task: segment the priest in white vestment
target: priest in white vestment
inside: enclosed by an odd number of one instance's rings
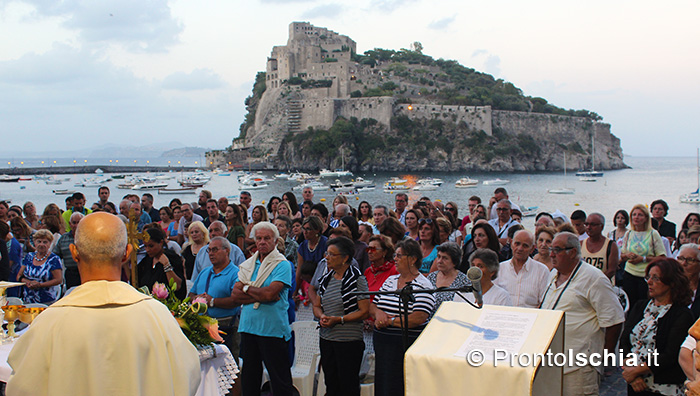
[[[121,281],[121,263],[128,258],[132,248],[128,245],[124,224],[115,216],[105,213],[87,215],[79,225],[71,252],[78,266],[83,284],[58,301],[37,317],[25,334],[18,339],[7,360],[13,370],[6,389],[7,396],[33,395],[195,395],[201,376],[197,350],[184,335],[167,308],[161,303],[139,292]]]

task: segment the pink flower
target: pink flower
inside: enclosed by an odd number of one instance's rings
[[[167,298],[169,294],[167,289],[164,284],[159,283],[155,283],[152,289],[152,292],[155,297],[162,300]]]
[[[207,302],[206,299],[203,297],[197,297],[192,301],[193,305],[194,303],[198,303],[205,304],[206,306]]]
[[[220,336],[218,328],[218,322],[214,321],[210,323],[204,323],[203,325],[208,331],[211,338],[215,341],[219,342],[223,342],[224,341],[222,337]]]

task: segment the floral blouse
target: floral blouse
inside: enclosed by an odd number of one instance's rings
[[[655,336],[657,332],[658,320],[668,312],[672,304],[657,306],[651,299],[645,309],[642,319],[632,330],[630,335],[631,347],[631,352],[637,354],[641,361],[646,361],[650,351],[656,350]],[[683,396],[681,386],[670,384],[655,384],[653,374],[650,374],[644,379],[650,391],[664,395],[675,396],[673,395]]]

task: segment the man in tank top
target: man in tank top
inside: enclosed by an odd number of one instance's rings
[[[605,222],[604,216],[599,213],[591,213],[586,219],[584,224],[588,238],[581,242],[581,255],[583,260],[588,263],[604,272],[607,277],[612,279],[614,276],[619,263],[619,258],[617,245],[608,238],[603,235],[603,230]]]

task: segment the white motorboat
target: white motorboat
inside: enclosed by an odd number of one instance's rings
[[[441,179],[437,178],[427,177],[429,178],[419,179],[416,183],[420,185],[433,185],[440,186],[445,182]]]
[[[168,186],[168,183],[162,182],[153,182],[149,183],[140,183],[135,185],[130,189],[135,190],[155,190],[165,188]]]
[[[438,185],[430,184],[418,184],[412,188],[415,191],[433,191],[438,189],[436,188],[440,187]]]
[[[319,181],[314,180],[294,187],[293,190],[301,191],[305,188],[310,187],[314,191],[324,191],[328,190],[329,186],[324,184]]]
[[[482,183],[485,185],[504,185],[509,183],[510,181],[506,179],[503,179],[497,178],[495,179],[487,180]]]
[[[475,179],[471,179],[470,177],[463,177],[465,178],[460,178],[455,184],[456,189],[457,188],[473,188],[478,186],[479,181]]]
[[[588,176],[581,176],[580,178],[579,176],[579,181],[586,182],[597,182],[597,178],[596,177]]]
[[[241,183],[240,188],[244,190],[254,190],[263,189],[269,186],[270,185],[264,182],[253,182],[250,184],[242,184]]]
[[[196,194],[196,188],[194,187],[183,187],[181,188],[164,188],[158,189],[158,194]]]

